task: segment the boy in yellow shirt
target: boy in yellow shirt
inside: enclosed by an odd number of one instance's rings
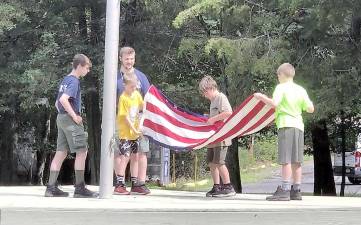
[[[115,194],[121,194],[125,195],[130,193],[126,190],[125,181],[125,173],[126,167],[130,159],[130,168],[131,172],[132,180],[136,180],[138,173],[138,152],[139,144],[138,140],[141,134],[139,130],[140,114],[139,112],[143,109],[143,100],[141,94],[137,91],[137,87],[138,79],[134,73],[128,73],[124,75],[123,79],[124,85],[124,90],[119,99],[118,103],[117,124],[118,122],[120,144],[119,145],[119,152],[121,159],[120,174],[116,174],[117,180],[115,190]]]

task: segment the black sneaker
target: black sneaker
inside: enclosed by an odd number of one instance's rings
[[[235,196],[236,194],[236,193],[232,185],[230,184],[226,184],[222,186],[219,191],[214,192],[212,195],[214,197],[226,197]]]
[[[84,183],[80,183],[82,184],[75,185],[74,198],[96,198],[98,197],[98,193],[91,191],[90,190],[86,188]]]
[[[271,201],[290,201],[290,190],[284,190],[280,187],[282,186],[278,186],[276,192],[271,196],[266,197],[266,200]]]
[[[302,200],[302,197],[300,189],[296,190],[292,187],[294,186],[291,186],[290,195],[290,200]]]
[[[45,192],[45,197],[68,197],[69,195],[69,193],[67,192],[65,192],[59,189],[57,185],[48,185]]]
[[[212,195],[217,192],[219,192],[221,187],[220,187],[219,183],[218,185],[213,185],[212,189],[206,193],[206,197],[214,197]]]

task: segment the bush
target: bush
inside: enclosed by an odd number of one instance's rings
[[[182,178],[187,179],[194,179],[195,156],[196,154],[198,159],[197,166],[197,179],[201,179],[207,177],[209,173],[208,166],[206,160],[207,149],[202,149],[198,150],[195,150],[191,152],[175,152],[177,153],[172,152],[172,154],[175,154],[175,175],[176,179]],[[173,174],[173,159],[171,159],[171,174]]]
[[[276,161],[278,156],[277,153],[277,137],[275,136],[272,136],[268,137],[259,137],[261,138],[255,140],[254,151],[254,157],[255,161],[270,161],[274,162]]]

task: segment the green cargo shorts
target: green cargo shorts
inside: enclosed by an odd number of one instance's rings
[[[84,130],[84,127],[82,123],[80,124],[76,124],[71,117],[67,114],[58,114],[57,119],[58,136],[57,139],[57,151],[69,151],[72,153],[74,153],[82,151],[87,150],[88,145],[87,142],[87,134]]]

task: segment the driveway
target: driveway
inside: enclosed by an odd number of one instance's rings
[[[243,193],[273,193],[278,185],[280,185],[281,179],[280,168],[272,168],[272,175],[256,183],[242,183]],[[303,170],[303,182],[301,188],[302,188],[302,192],[307,193],[313,193],[314,183],[314,169],[313,160],[310,160],[304,163]],[[361,196],[361,185],[354,185],[349,182],[346,177],[345,195],[350,196]],[[337,194],[339,195],[341,183],[341,176],[334,176],[335,181]]]

